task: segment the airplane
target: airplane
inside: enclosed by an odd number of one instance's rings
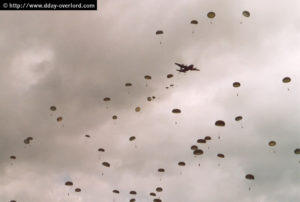
[[[186,72],[190,70],[191,71],[201,71],[198,69],[193,67],[195,66],[193,65],[192,64],[188,66],[183,64],[175,63],[176,65],[180,67],[180,69],[177,69],[177,71],[185,73]]]

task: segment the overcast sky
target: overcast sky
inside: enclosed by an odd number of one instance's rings
[[[300,106],[300,61],[300,2],[295,0],[286,1],[280,0],[208,0],[183,0],[173,1],[150,0],[110,1],[105,0],[98,2],[98,11],[1,11],[0,22],[0,97],[1,101],[0,144],[0,201],[35,202],[70,202],[129,201],[132,197],[141,202],[154,201],[150,193],[160,186],[164,190],[155,197],[167,202],[283,202],[300,201],[300,156],[294,155],[294,150],[300,147]],[[178,73],[174,62],[195,65],[200,71]],[[195,157],[190,147],[195,144],[204,151],[203,155]],[[210,135],[212,139],[205,144],[199,144],[196,140]],[[225,127],[215,127],[216,120],[225,120]],[[209,19],[205,16],[210,10],[216,13],[215,19]],[[255,180],[245,180],[245,174],[254,174]],[[232,83],[237,81],[241,83],[240,89],[233,88]],[[23,144],[26,137],[34,137],[30,144]],[[290,84],[283,83],[282,79],[287,76],[291,78]],[[249,19],[242,15],[244,9],[250,12]],[[267,146],[270,140],[276,141],[276,147]],[[171,113],[174,108],[182,109],[180,114]],[[178,161],[185,161],[186,167],[178,167]],[[65,186],[65,181],[73,181],[73,187]],[[156,30],[164,30],[164,35],[155,35]],[[234,121],[236,116],[244,116],[241,122]],[[102,166],[103,161],[110,162],[110,168]],[[103,97],[111,97],[111,102],[104,103]],[[157,168],[165,168],[165,174],[158,173]],[[134,197],[128,193],[134,189],[138,194]],[[219,159],[217,153],[224,153],[225,159]],[[199,25],[191,25],[190,20],[197,20]],[[152,75],[152,80],[145,80],[144,75]],[[129,142],[130,136],[136,136],[136,141]],[[120,190],[119,196],[111,192],[115,189]],[[133,87],[124,87],[126,82],[131,82]],[[151,102],[147,101],[148,96],[156,96]],[[52,112],[49,106],[56,106],[57,110]],[[64,117],[60,123],[55,120],[60,116]],[[98,152],[98,148],[105,148],[105,153]],[[141,112],[134,112],[137,106],[141,107]],[[174,78],[166,79],[169,73],[173,74]],[[73,191],[77,187],[82,189],[80,193]],[[17,156],[15,160],[10,159],[11,155]],[[117,121],[111,118],[117,114]],[[171,83],[175,86],[166,89]]]

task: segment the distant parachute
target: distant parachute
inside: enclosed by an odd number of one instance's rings
[[[204,153],[203,150],[199,149],[195,150],[194,150],[193,154],[196,155],[202,155]]]
[[[153,191],[152,193],[151,191],[150,196],[156,196],[156,195]]]
[[[243,117],[242,116],[238,116],[234,118],[236,119],[234,120],[239,121],[243,119]]]
[[[106,167],[110,167],[110,164],[107,162],[103,162],[102,165]]]
[[[181,113],[181,110],[179,109],[174,109],[173,108],[172,113]]]
[[[107,102],[112,100],[108,97],[106,97],[102,100],[106,102]]]
[[[291,82],[291,78],[289,77],[284,77],[282,81],[284,83],[290,83]],[[289,91],[289,87],[287,90]],[[288,84],[288,86],[289,86],[289,85]]]
[[[117,115],[113,115],[112,118],[114,120],[116,120],[118,118]]]
[[[250,174],[248,174],[244,177],[249,180],[254,180],[255,179],[254,175]]]
[[[81,192],[81,189],[80,188],[76,188],[75,191],[76,192]]]
[[[291,82],[291,78],[289,77],[284,77],[282,81],[283,83],[287,83]]]
[[[294,150],[295,155],[296,154],[300,154],[300,148],[298,148]]]
[[[14,155],[10,156],[10,159],[15,160],[16,158],[16,156],[12,156]]]
[[[31,137],[29,137],[25,139],[24,142],[26,144],[30,144],[30,140],[31,141],[34,139]]]
[[[158,172],[165,172],[165,169],[161,168],[160,169],[159,167]]]
[[[66,184],[64,185],[69,186],[73,186],[73,182],[69,181],[68,181],[64,183]]]
[[[276,142],[275,141],[271,141],[267,144],[271,147],[272,147],[276,145]]]
[[[211,140],[211,137],[210,136],[206,136],[205,138],[206,142],[207,140]]]
[[[217,120],[215,123],[216,126],[223,127],[225,126],[225,122],[222,120]]]
[[[52,111],[56,111],[56,107],[55,106],[51,106],[50,109]]]
[[[137,138],[135,136],[131,136],[129,139],[131,141],[133,141]]]
[[[158,198],[157,198],[152,201],[154,202],[162,202],[162,200]]]
[[[117,190],[113,190],[113,193],[117,194],[121,193]]]
[[[141,111],[141,107],[136,107],[135,110],[136,112],[140,112]]]
[[[156,35],[163,35],[165,33],[161,30],[157,30],[156,33]],[[162,44],[162,41],[160,41],[160,44]]]
[[[216,155],[220,158],[225,158],[225,155],[220,153]]]
[[[138,194],[137,193],[136,191],[130,191],[129,194],[134,195]]]
[[[178,165],[181,166],[185,166],[186,165],[185,162],[179,162]]]
[[[237,116],[236,118],[235,116],[235,121],[240,121],[244,118],[241,116]],[[241,123],[241,128],[243,128],[243,125]]]
[[[151,80],[152,77],[148,75],[146,75],[143,77],[147,80]]]
[[[192,148],[190,149],[194,151],[198,149],[199,148],[195,145],[192,145],[191,147]]]
[[[162,30],[158,30],[157,32],[156,30],[156,35],[160,35],[164,33]]]
[[[173,76],[173,74],[167,74],[167,78],[172,78]]]
[[[133,198],[134,199],[130,199],[130,202],[135,202],[137,200]]]
[[[250,17],[250,12],[245,10],[245,11],[242,12],[243,16],[246,17]]]
[[[98,151],[101,152],[105,152],[105,149],[101,148],[99,148]]]
[[[160,187],[157,187],[156,190],[156,192],[162,192],[164,190]]]
[[[130,82],[126,83],[125,82],[125,87],[131,87],[132,85],[132,83],[128,83]],[[128,89],[128,94],[130,94],[130,91]]]
[[[211,19],[215,18],[216,15],[215,12],[211,12],[213,11],[207,13],[207,17]]]
[[[57,120],[57,122],[60,122],[64,119],[62,117],[58,117]]]
[[[204,139],[199,139],[198,138],[197,143],[206,143],[206,140]]]
[[[194,25],[198,24],[198,21],[197,20],[193,20],[189,23],[194,24],[196,24]]]
[[[233,87],[237,88],[241,86],[242,85],[238,82],[234,82],[233,85]]]
[[[90,135],[88,134],[86,134],[85,137],[90,138]]]

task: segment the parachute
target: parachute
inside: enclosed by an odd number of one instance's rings
[[[245,11],[242,12],[243,16],[246,17],[250,17],[250,12],[245,10]]]
[[[241,86],[242,85],[238,82],[234,82],[233,85],[233,87],[237,88]]]
[[[238,116],[234,118],[236,119],[234,120],[239,121],[243,119],[243,117],[242,116]]]
[[[114,120],[116,120],[118,118],[117,115],[113,115],[112,118]]]
[[[129,139],[129,141],[133,141],[137,138],[135,136],[131,136]]]
[[[34,139],[31,137],[29,137],[25,139],[24,142],[26,144],[30,144],[30,140],[31,141]]]
[[[220,153],[216,155],[220,158],[225,158],[225,155]]]
[[[215,18],[216,15],[215,12],[211,12],[213,11],[207,13],[207,17],[211,19]]]
[[[235,121],[240,121],[244,118],[241,116],[237,116],[236,118],[235,116]],[[241,123],[241,128],[243,128],[243,125]]]
[[[271,147],[272,147],[276,145],[276,142],[275,141],[271,141],[267,144]]]
[[[136,107],[135,110],[136,112],[140,112],[141,111],[141,107]]]
[[[56,107],[55,106],[51,106],[50,109],[52,111],[56,111]]]
[[[296,154],[300,154],[300,148],[298,148],[294,150],[295,155]]]
[[[156,33],[156,35],[160,35],[164,33],[162,30],[157,30]]]
[[[64,119],[62,117],[58,117],[57,120],[57,122],[60,122]]]
[[[16,158],[16,156],[12,156],[14,155],[10,156],[10,159],[15,160]]]
[[[254,180],[255,179],[254,175],[250,174],[248,174],[244,177],[249,180]]]
[[[215,123],[216,126],[223,127],[225,126],[225,122],[222,120],[217,120]]]
[[[81,192],[81,189],[80,188],[76,188],[75,191],[76,192]]]
[[[282,81],[283,83],[287,83],[291,82],[291,78],[289,77],[284,77]]]
[[[152,193],[151,191],[150,196],[156,196],[156,195],[153,191]]]
[[[191,147],[192,148],[190,149],[194,151],[198,149],[199,148],[195,145],[192,145]]]
[[[162,192],[164,190],[160,187],[157,187],[156,190],[156,192]]]
[[[156,33],[156,35],[161,35],[165,33],[161,30],[157,30]],[[160,43],[161,44],[162,44],[161,40]]]
[[[117,190],[113,190],[113,193],[117,194],[121,193]]]
[[[197,20],[193,20],[189,23],[194,24],[196,24],[194,25],[198,24],[198,21]]]
[[[132,83],[125,83],[126,88],[127,87],[131,87],[132,85]]]
[[[167,78],[172,78],[173,76],[173,74],[167,74]]]
[[[99,148],[98,151],[101,152],[105,152],[105,149],[101,148]]]
[[[206,142],[207,140],[211,140],[211,137],[210,136],[206,136],[205,138]]]
[[[106,167],[110,167],[110,164],[107,162],[103,162],[102,165]]]
[[[238,88],[242,85],[238,82],[234,82],[233,85],[234,88]],[[238,97],[238,93],[237,91],[237,95]]]
[[[136,191],[130,191],[129,194],[134,195],[138,194],[137,193]]]
[[[199,139],[198,138],[197,143],[206,143],[206,140],[204,139]]]
[[[146,75],[143,77],[147,80],[151,80],[152,77],[148,75]]]
[[[64,183],[66,184],[64,185],[69,186],[73,186],[73,182],[69,181],[68,181]]]
[[[290,83],[291,82],[291,78],[290,77],[284,77],[282,81],[283,83]],[[289,87],[288,87],[288,89],[287,89],[289,91]],[[290,86],[288,85],[288,86]]]
[[[202,155],[204,153],[203,150],[199,149],[195,150],[194,150],[193,154],[196,155]]]
[[[173,108],[172,113],[181,113],[181,110],[179,109],[174,109]]]
[[[102,100],[106,102],[108,101],[112,101],[111,100],[109,97],[106,97]]]
[[[181,166],[185,166],[186,165],[185,162],[179,162],[178,165]]]
[[[165,169],[161,168],[160,169],[159,167],[158,172],[165,172]]]

